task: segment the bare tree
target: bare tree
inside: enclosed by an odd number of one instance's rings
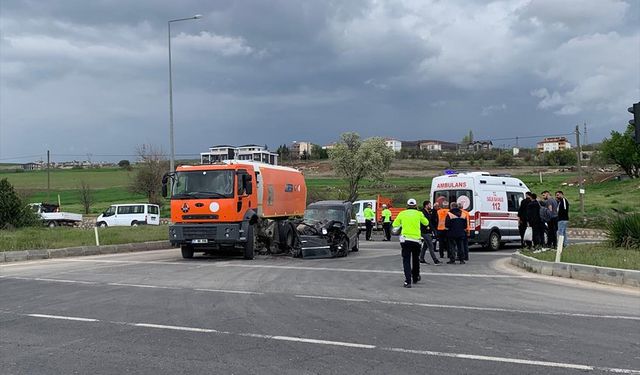
[[[84,209],[84,215],[89,214],[91,206],[93,205],[95,201],[92,190],[88,184],[83,180],[81,180],[79,188],[79,192],[80,202]]]
[[[131,191],[137,193],[145,194],[149,203],[162,205],[161,191],[162,179],[164,174],[169,168],[169,164],[162,149],[149,145],[143,145],[136,148],[136,152],[138,160],[135,170],[134,178],[130,186]]]

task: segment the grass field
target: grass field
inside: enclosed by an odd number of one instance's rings
[[[599,227],[602,216],[614,213],[614,209],[623,212],[640,212],[640,182],[631,180],[625,181],[614,181],[586,185],[585,206],[585,215],[580,215],[577,186],[564,186],[563,183],[577,180],[577,173],[545,173],[541,184],[538,175],[532,167],[520,167],[510,170],[486,168],[493,172],[509,172],[522,179],[532,191],[539,193],[544,190],[552,191],[563,190],[571,204],[571,225],[577,227]],[[50,200],[56,202],[59,196],[64,210],[72,212],[84,212],[80,203],[78,189],[81,182],[86,181],[94,192],[95,202],[91,209],[91,215],[97,215],[111,204],[143,202],[147,199],[143,195],[131,193],[128,189],[135,172],[111,168],[96,169],[51,170],[51,189]],[[403,205],[410,196],[420,201],[429,199],[430,186],[432,177],[441,173],[446,166],[441,162],[409,160],[394,162],[390,175],[384,182],[362,181],[359,198],[372,198],[379,194],[394,198],[397,205]],[[333,177],[326,171],[327,161],[310,167],[306,179],[309,192],[309,200],[330,199],[344,199],[348,196],[344,180]],[[47,171],[20,172],[0,172],[0,179],[6,177],[20,193],[26,196],[28,202],[47,201]],[[316,176],[312,171],[318,166],[324,168],[323,176]],[[166,204],[161,212],[163,217],[168,217],[168,208]]]
[[[0,251],[47,249],[95,245],[95,235],[93,230],[64,227],[51,228],[23,228],[16,230],[0,230]],[[107,245],[151,241],[168,240],[168,226],[152,226],[99,228],[100,245]]]
[[[573,245],[564,250],[562,254],[562,262],[582,264],[606,267],[640,270],[640,250],[635,249],[613,248],[604,244],[585,244],[581,245]],[[553,250],[540,253],[533,253],[529,251],[523,251],[522,254],[528,256],[541,260],[553,262],[556,254]]]

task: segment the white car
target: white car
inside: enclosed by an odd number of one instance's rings
[[[160,225],[160,210],[158,205],[152,204],[141,203],[139,204],[118,204],[112,205],[99,216],[96,220],[96,225],[100,227],[115,226],[127,226],[150,225]]]

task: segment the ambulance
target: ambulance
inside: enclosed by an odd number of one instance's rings
[[[450,202],[457,202],[459,206],[470,213],[470,243],[480,244],[492,250],[497,250],[504,244],[508,242],[520,242],[517,211],[528,190],[527,186],[519,179],[505,175],[497,175],[486,172],[469,172],[467,173],[455,173],[434,177],[432,181],[430,197],[433,203],[439,203],[440,207],[449,207]]]

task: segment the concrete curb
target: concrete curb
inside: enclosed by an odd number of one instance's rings
[[[97,255],[147,251],[174,248],[168,241],[154,241],[146,242],[113,245],[93,246],[89,246],[53,249],[41,249],[18,251],[10,251],[0,252],[0,263],[7,262],[22,261],[44,259],[68,257]]]
[[[511,258],[511,264],[524,269],[530,272],[538,273],[543,275],[570,278],[610,285],[623,286],[636,288],[640,288],[640,271],[612,268],[560,262],[559,263],[544,261],[523,255],[519,253],[514,253]]]

